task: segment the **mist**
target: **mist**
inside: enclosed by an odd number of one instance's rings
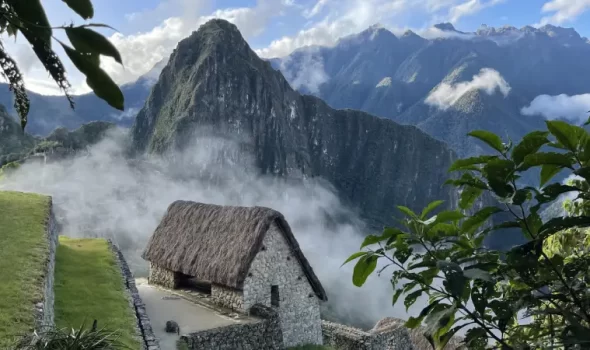
[[[122,250],[136,277],[147,277],[148,265],[140,256],[147,242],[169,205],[176,200],[189,200],[221,205],[266,206],[281,212],[289,223],[302,249],[327,292],[329,301],[324,309],[324,317],[357,327],[368,328],[383,317],[409,318],[402,301],[395,308],[390,304],[393,290],[390,281],[391,268],[380,276],[373,275],[361,289],[352,285],[352,263],[341,267],[343,261],[358,249],[365,235],[370,233],[356,213],[343,205],[333,189],[325,181],[298,177],[281,179],[260,174],[256,167],[253,155],[248,151],[249,139],[206,136],[211,134],[203,129],[196,141],[183,150],[157,157],[150,157],[129,160],[125,157],[126,133],[117,129],[101,142],[73,158],[44,164],[26,163],[0,183],[0,189],[42,193],[53,196],[54,207],[61,234],[73,237],[103,237],[113,240]],[[409,310],[413,316],[426,304],[425,300]]]

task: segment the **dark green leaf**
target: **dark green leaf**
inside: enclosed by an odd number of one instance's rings
[[[498,157],[496,156],[489,156],[485,155],[483,156],[471,157],[463,159],[459,159],[454,162],[451,166],[448,171],[450,172],[459,170],[463,170],[477,164],[482,164],[486,163],[490,160],[495,159]]]
[[[522,227],[525,231],[525,235],[530,238],[535,237],[536,237],[542,224],[542,221],[538,213],[534,212],[527,217],[526,218],[524,227]]]
[[[65,30],[70,41],[78,52],[109,56],[115,59],[116,62],[122,64],[122,59],[120,54],[114,45],[107,39],[99,33],[83,27],[67,27]]]
[[[580,139],[586,132],[584,129],[566,122],[558,120],[553,120],[549,121],[546,121],[547,127],[551,134],[555,136],[557,140],[569,150],[573,152],[577,150]]]
[[[358,287],[360,287],[365,283],[367,278],[372,274],[376,267],[377,263],[377,256],[371,255],[365,255],[358,261],[354,268],[353,273],[353,284]]]
[[[94,15],[94,11],[93,6],[91,2],[91,0],[63,0],[70,8],[83,18],[85,19],[89,19],[93,17]]]
[[[488,162],[484,167],[484,175],[488,181],[490,187],[496,195],[502,198],[510,197],[514,191],[513,187],[510,184],[511,179],[514,169],[514,164],[511,160],[496,159]]]
[[[540,186],[543,186],[557,174],[562,168],[559,166],[551,164],[544,164],[546,165],[542,165],[540,176]]]
[[[470,208],[477,199],[482,194],[483,190],[479,188],[469,186],[469,187],[464,188],[460,196],[459,207],[464,210]]]
[[[426,326],[425,333],[431,336],[437,334],[440,329],[447,327],[450,322],[454,317],[454,315],[457,309],[457,305],[441,304],[437,304],[430,312],[426,317],[425,322]]]
[[[417,318],[411,317],[405,322],[404,326],[410,329],[413,329],[421,325],[422,321],[422,318]]]
[[[441,335],[440,340],[436,346],[436,350],[441,350],[445,348],[448,343],[459,330],[469,325],[469,323],[465,323],[454,327],[449,331]]]
[[[24,26],[27,32],[34,34],[35,39],[39,39],[45,43],[49,48],[51,45],[51,38],[52,32],[51,27],[42,4],[40,0],[29,0],[25,1],[19,0],[12,0],[10,2],[14,10],[22,22],[28,23]],[[26,36],[28,41],[33,45],[35,40],[33,40],[32,36]]]
[[[540,238],[544,238],[549,236],[557,232],[562,231],[569,228],[575,227],[579,227],[581,228],[590,226],[590,216],[581,216],[579,217],[560,217],[552,219],[547,222],[541,226],[539,230],[539,234]]]
[[[341,266],[342,266],[353,260],[363,256],[369,253],[367,252],[361,251],[353,254],[348,258],[346,260]]]
[[[428,204],[426,208],[424,208],[421,214],[420,218],[423,220],[426,218],[426,215],[439,206],[445,202],[442,200],[436,200],[438,201],[434,201]]]
[[[557,166],[561,168],[571,168],[574,163],[574,160],[571,154],[566,153],[546,152],[540,152],[526,156],[524,162],[519,168],[519,170],[523,171],[528,169],[532,167],[546,165],[553,165]]]
[[[470,217],[465,220],[462,225],[462,231],[468,233],[472,233],[483,224],[490,216],[494,214],[503,211],[499,208],[494,206],[489,206],[491,207],[486,207],[482,209]]]
[[[98,97],[104,100],[113,107],[120,110],[124,110],[124,98],[122,93],[117,84],[97,65],[95,61],[86,55],[78,52],[66,45],[62,43],[61,44],[69,58],[71,59],[74,64],[86,77],[86,81],[89,86],[95,93]]]
[[[587,167],[582,167],[578,169],[576,169],[573,173],[583,178],[590,183],[590,167],[586,166]]]
[[[517,165],[523,162],[524,158],[528,155],[537,152],[540,148],[542,146],[550,142],[547,137],[549,133],[540,131],[534,131],[524,136],[522,140],[519,144],[515,146],[512,152],[512,159]]]
[[[470,328],[466,333],[464,341],[467,345],[469,349],[484,349],[487,345],[487,335],[486,331],[482,328]]]
[[[469,186],[479,188],[483,190],[487,190],[488,188],[486,184],[478,178],[474,177],[471,173],[466,172],[462,174],[461,178],[457,179],[450,179],[446,181],[445,180],[445,184],[449,184],[453,185],[457,187],[462,186]],[[498,157],[493,157],[496,158]]]
[[[462,296],[464,287],[467,282],[466,278],[463,276],[463,272],[461,268],[457,263],[442,260],[437,262],[437,266],[445,275],[446,279],[443,284],[445,285],[447,292],[458,298]]]
[[[382,241],[384,239],[380,236],[373,235],[369,235],[365,237],[365,238],[359,249],[361,249],[369,245],[375,244]]]
[[[420,296],[422,295],[423,291],[422,289],[415,291],[407,295],[404,301],[404,304],[406,308],[406,312],[408,311],[409,307],[413,305]]]
[[[487,144],[494,149],[503,154],[505,152],[505,148],[502,141],[499,136],[491,132],[483,130],[476,130],[468,133],[468,135],[479,139]]]
[[[402,293],[402,289],[397,289],[394,294],[392,300],[392,306],[395,306],[396,303]]]

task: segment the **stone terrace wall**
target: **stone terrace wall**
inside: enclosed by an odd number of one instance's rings
[[[273,350],[284,349],[283,344],[283,337],[278,314],[270,308],[256,303],[250,310],[250,315],[263,318],[260,322],[245,324],[236,324],[197,332],[182,336],[180,341],[186,343],[189,349],[204,349],[227,350],[241,349],[242,350]]]
[[[54,325],[54,301],[55,297],[54,292],[54,282],[55,260],[56,253],[58,242],[58,238],[57,225],[53,209],[52,198],[49,196],[49,209],[45,224],[48,243],[48,253],[47,264],[44,269],[44,291],[43,300],[35,305],[37,313],[37,328],[50,327]]]
[[[137,321],[136,326],[137,336],[142,339],[142,350],[159,350],[160,348],[159,343],[153,332],[145,306],[140,296],[136,286],[134,277],[129,268],[123,255],[116,245],[110,240],[108,240],[109,246],[115,255],[118,264],[121,270],[124,282],[128,295],[130,306],[134,312]]]
[[[363,331],[359,329],[323,320],[322,326],[324,345],[331,346],[339,350],[413,350],[414,348],[411,342],[409,333],[406,328],[401,327],[377,334]]]

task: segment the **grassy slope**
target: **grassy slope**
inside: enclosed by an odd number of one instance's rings
[[[48,242],[45,235],[45,221],[47,217],[49,208],[49,198],[41,195],[24,193],[0,191],[0,349],[11,343],[13,336],[27,333],[33,330],[35,304],[42,300],[43,288],[43,271],[48,253]]]
[[[119,332],[122,341],[127,345],[136,349],[139,348],[139,342],[134,338],[135,332],[135,317],[129,306],[119,268],[111,251],[106,241],[102,239],[71,239],[64,237],[60,237],[60,244],[57,251],[55,282],[55,289],[56,297],[55,304],[55,319],[57,327],[69,327],[77,328],[83,323],[90,327],[94,319],[98,320],[98,328],[106,327],[110,330],[115,330]]]

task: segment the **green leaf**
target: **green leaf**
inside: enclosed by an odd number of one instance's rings
[[[476,130],[468,133],[468,135],[479,139],[487,144],[494,149],[503,154],[504,154],[505,148],[503,143],[499,136],[491,132],[483,130]]]
[[[397,206],[397,208],[401,211],[407,216],[413,218],[418,218],[418,216],[412,210],[407,207],[403,206]]]
[[[494,206],[490,206],[482,209],[464,221],[461,227],[462,231],[468,233],[472,233],[483,224],[484,224],[487,219],[492,215],[499,212],[503,211],[499,208]]]
[[[377,263],[377,256],[371,255],[365,255],[360,259],[355,266],[353,271],[353,275],[352,279],[355,286],[360,287],[365,283],[368,277],[372,274],[376,267]]]
[[[85,20],[92,18],[94,15],[94,11],[93,6],[90,0],[63,0],[68,6]]]
[[[381,236],[371,235],[369,235],[365,237],[365,238],[359,249],[361,249],[369,245],[375,244],[384,240]]]
[[[574,164],[574,160],[571,154],[566,153],[546,152],[541,152],[532,154],[526,156],[523,163],[519,168],[520,171],[528,170],[529,168],[538,166],[547,165],[552,165],[557,166],[561,168],[568,168],[572,169],[572,165]]]
[[[369,253],[370,252],[360,251],[353,254],[348,258],[346,260],[341,266],[341,267],[348,263],[349,262],[365,255]]]
[[[426,326],[425,333],[431,336],[437,334],[440,329],[447,327],[450,322],[454,317],[454,315],[457,309],[457,305],[441,304],[437,304],[430,312],[426,317],[425,322]]]
[[[436,224],[448,222],[450,221],[453,222],[460,220],[466,216],[458,210],[449,210],[447,211],[443,211],[436,215],[436,219],[433,222],[433,226]]]
[[[440,340],[436,345],[436,350],[443,350],[455,334],[461,329],[469,325],[469,323],[464,323],[453,328],[449,331],[441,335]]]
[[[444,282],[445,288],[449,293],[458,298],[462,296],[464,287],[467,281],[463,274],[461,267],[456,263],[442,260],[437,262],[437,266],[445,275],[446,279]]]
[[[505,198],[511,196],[514,192],[513,188],[510,184],[512,175],[514,171],[514,164],[511,160],[497,159],[489,161],[485,166],[483,172],[491,189],[498,197]]]
[[[575,152],[578,148],[579,143],[580,139],[586,132],[584,129],[577,126],[572,125],[566,122],[557,120],[550,121],[546,121],[547,127],[551,134],[555,136],[559,143],[565,146],[569,151]]]
[[[442,200],[437,200],[428,204],[426,208],[424,208],[421,214],[420,218],[423,220],[426,218],[426,215],[439,206],[445,202]]]
[[[551,164],[544,164],[546,165],[542,165],[540,176],[540,186],[543,186],[557,174],[562,168],[559,166]]]
[[[483,192],[484,191],[480,188],[473,187],[469,186],[469,187],[464,188],[460,196],[459,207],[464,210],[470,208],[473,204],[480,196]]]
[[[423,289],[419,289],[419,290],[413,292],[407,295],[404,301],[404,304],[406,308],[406,312],[408,311],[409,307],[411,307],[416,301],[423,293]]]
[[[466,173],[463,173],[460,179],[450,179],[446,181],[445,180],[445,185],[449,184],[453,185],[457,187],[462,186],[469,186],[479,188],[483,190],[487,190],[488,188],[486,184],[478,178],[474,177],[473,175],[468,172],[464,172]],[[493,157],[496,158],[498,157]]]
[[[517,165],[523,162],[524,158],[528,155],[537,152],[541,147],[549,142],[548,136],[550,132],[534,131],[524,136],[522,140],[519,144],[515,146],[512,152],[512,159]]]
[[[77,52],[68,46],[60,42],[66,53],[73,63],[86,77],[86,81],[89,86],[95,93],[98,97],[104,100],[113,107],[119,110],[124,110],[124,97],[118,85],[100,68],[95,60],[88,55]]]
[[[464,276],[470,279],[478,279],[486,281],[492,281],[492,278],[489,272],[476,268],[471,268],[473,269],[466,268],[463,272]]]
[[[78,52],[109,56],[115,59],[116,62],[122,64],[122,59],[120,54],[116,47],[111,42],[98,32],[82,27],[72,27],[72,26],[65,29],[67,37]]]
[[[463,170],[477,164],[483,164],[493,159],[497,159],[497,156],[493,156],[486,155],[482,156],[470,157],[469,158],[461,159],[456,160],[451,166],[448,171],[450,172],[459,170]]]
[[[533,197],[532,196],[529,189],[525,188],[516,191],[511,200],[511,203],[515,205],[520,205],[524,203],[525,201],[529,200]]]
[[[421,325],[422,321],[422,318],[417,318],[411,317],[405,322],[404,326],[410,329],[413,329]]]

